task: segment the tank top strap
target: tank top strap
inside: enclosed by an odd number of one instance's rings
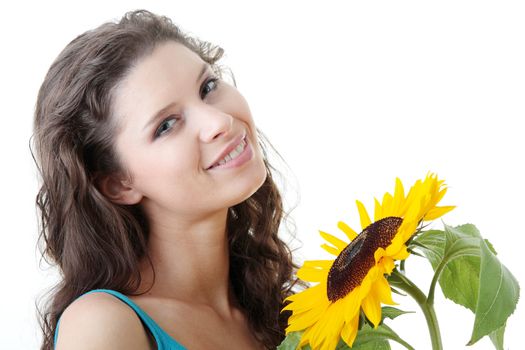
[[[129,298],[123,294],[117,291],[108,289],[95,289],[81,295],[81,296],[95,292],[104,292],[112,295],[118,298],[132,308],[142,321],[154,337],[157,345],[157,350],[188,350],[177,342],[168,334],[145,312],[134,302]],[[54,336],[54,344],[56,344],[60,320],[59,318]]]

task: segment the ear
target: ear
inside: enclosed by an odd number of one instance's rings
[[[143,197],[141,193],[134,188],[125,180],[119,178],[114,175],[109,175],[104,177],[97,180],[97,184],[99,189],[105,197],[106,197],[111,201],[118,204],[131,205],[139,203]]]

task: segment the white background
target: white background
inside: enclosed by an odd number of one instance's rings
[[[34,200],[37,190],[36,171],[28,147],[36,93],[50,64],[67,43],[79,34],[106,21],[119,18],[125,11],[142,7],[171,17],[175,23],[201,38],[223,46],[226,51],[225,63],[234,71],[238,87],[248,101],[257,124],[266,133],[292,170],[285,170],[289,185],[285,195],[288,207],[298,203],[293,215],[302,246],[296,253],[297,260],[323,258],[318,228],[339,235],[335,224],[341,219],[358,228],[355,198],[370,206],[373,197],[392,190],[397,175],[407,184],[433,170],[451,186],[443,203],[459,206],[443,220],[451,225],[473,222],[498,250],[500,258],[524,286],[525,280],[519,261],[523,255],[525,178],[523,152],[525,148],[523,120],[525,113],[525,6],[520,1],[413,1],[323,2],[323,6],[303,1],[230,2],[226,1],[115,1],[93,1],[85,2],[20,2],[2,7],[0,83],[1,123],[1,246],[0,349],[37,349],[40,337],[36,321],[35,300],[56,282],[56,272],[40,262],[36,246],[37,230]],[[474,316],[438,294],[437,307],[445,349],[463,349],[469,338]],[[419,311],[389,324],[417,349],[430,349],[423,315]],[[520,337],[525,321],[522,301],[508,323],[505,349],[523,349]],[[432,273],[425,262],[413,256],[408,262],[408,274],[426,290]],[[403,309],[418,310],[409,300],[397,297]],[[483,339],[471,349],[491,349],[490,341]]]

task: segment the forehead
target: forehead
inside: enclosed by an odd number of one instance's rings
[[[195,79],[204,63],[200,56],[182,44],[171,41],[159,45],[149,54],[139,59],[115,89],[113,101],[113,113],[121,127],[125,128],[126,124],[144,121],[153,113],[167,104],[176,101],[187,91],[194,89]]]

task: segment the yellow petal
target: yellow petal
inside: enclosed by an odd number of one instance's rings
[[[444,206],[440,207],[436,207],[432,209],[425,215],[424,220],[427,221],[434,220],[440,217],[455,208],[455,206]]]
[[[362,307],[365,314],[370,321],[374,326],[375,329],[379,324],[381,320],[381,310],[380,301],[375,291],[372,289],[368,295],[365,298],[362,303]]]
[[[403,185],[400,179],[396,177],[396,181],[395,188],[393,202],[392,214],[390,215],[397,216],[401,216],[400,210],[402,209],[402,205],[404,201],[404,190]]]
[[[413,203],[415,198],[413,194],[413,189],[411,188],[409,193],[405,198],[401,207],[399,210],[400,217],[405,217],[406,215],[407,210],[412,206],[412,202]]]
[[[324,339],[325,335],[325,329],[330,326],[329,325],[331,317],[332,313],[333,315],[333,305],[331,305],[332,307],[328,308],[326,312],[325,312],[317,323],[313,334],[312,335],[312,344],[314,348],[319,347],[322,343]]]
[[[395,267],[394,261],[391,257],[385,256],[381,261],[381,265],[382,265],[384,270],[383,273],[390,274]]]
[[[383,218],[384,218],[382,214],[382,208],[380,203],[375,197],[374,200],[375,204],[374,215],[374,221],[378,221]]]
[[[413,236],[416,231],[418,224],[419,218],[409,218],[408,215],[413,215],[411,214],[407,214],[407,216],[403,221],[396,235],[392,241],[392,242],[396,241],[404,244],[407,241]],[[418,213],[414,214],[415,215]]]
[[[327,244],[322,244],[321,247],[322,248],[329,253],[335,256],[338,256],[340,254],[340,250],[331,246]]]
[[[380,266],[376,265],[369,269],[369,270],[367,274],[361,283],[355,290],[358,290],[359,296],[358,298],[363,299],[369,294],[373,283],[379,276],[379,275],[383,273],[380,271]]]
[[[383,277],[382,277],[377,280],[375,285],[374,288],[377,292],[380,302],[384,304],[393,305],[398,305],[392,299],[392,295],[391,288],[387,280]]]
[[[385,257],[386,252],[384,248],[378,247],[374,253],[374,257],[376,264],[384,255]]]
[[[309,336],[309,343],[312,349],[319,349],[320,347],[320,342],[323,340],[320,337],[321,328],[323,327],[323,324],[319,321],[315,323],[308,329],[310,329]]]
[[[385,255],[388,256],[392,256],[398,253],[399,251],[406,242],[406,241],[403,236],[405,235],[403,231],[398,231],[398,232],[390,244],[386,249],[386,251]]]
[[[294,314],[289,317],[287,331],[299,331],[305,329],[309,327],[320,319],[322,315],[326,310],[328,308],[320,306],[321,307],[315,307],[307,311],[300,314]]]
[[[341,319],[343,315],[339,312],[340,308],[336,307],[340,300],[335,303],[330,305],[330,306],[317,322],[314,324],[313,329],[311,345],[312,349],[319,348],[329,350],[321,346],[327,337],[328,337],[336,331],[338,335],[343,325],[342,319]]]
[[[412,221],[417,222],[421,219],[421,215],[420,213],[421,209],[420,203],[417,203],[415,200],[408,209],[405,215],[404,220],[405,221]]]
[[[301,350],[303,346],[305,346],[310,343],[313,327],[310,327],[303,332],[300,342],[297,347],[296,350]]]
[[[340,300],[332,305],[334,312],[328,320],[328,324],[324,331],[324,335],[325,339],[322,345],[324,349],[329,350],[333,350],[336,346],[340,339],[340,335],[342,331],[344,323],[344,315],[340,312],[341,308],[342,300]],[[339,305],[337,305],[339,301]]]
[[[389,193],[385,193],[383,197],[382,206],[382,212],[385,217],[394,215],[393,214],[393,198],[391,194]]]
[[[317,285],[306,289],[298,293],[288,296],[284,301],[292,301],[292,303],[287,305],[283,310],[291,310],[306,304],[306,305],[311,304],[317,303],[323,300],[328,301],[327,297],[323,298],[326,294],[326,283],[321,283]]]
[[[364,206],[360,201],[356,200],[356,203],[359,211],[361,226],[363,230],[371,224],[371,222],[370,218]]]
[[[297,276],[301,279],[305,281],[314,282],[319,282],[323,281],[327,279],[328,271],[324,269],[303,267],[297,271]]]
[[[319,230],[320,235],[327,241],[333,245],[338,249],[341,251],[349,244],[332,235],[323,231]]]
[[[350,322],[355,316],[359,314],[361,299],[359,299],[359,291],[357,286],[350,294],[348,294],[345,298],[344,296],[343,310],[346,322]]]
[[[446,193],[447,192],[447,188],[445,186],[444,188],[440,190],[435,201],[436,204],[439,203]]]
[[[395,254],[391,256],[393,259],[398,260],[403,260],[407,259],[410,254],[408,251],[406,246],[402,246],[400,250]]]
[[[336,349],[337,345],[339,341],[339,336],[328,336],[323,343],[323,349],[330,350]]]
[[[346,234],[350,241],[354,240],[357,236],[357,233],[349,226],[345,223],[341,221],[339,221],[337,225],[339,229],[340,229]]]
[[[341,337],[342,337],[344,342],[350,347],[352,347],[353,343],[355,340],[357,334],[359,321],[359,315],[356,315],[350,322],[346,322],[343,329],[341,333]]]
[[[332,265],[334,260],[306,260],[305,262],[304,260],[303,266],[308,267],[315,267],[327,269],[330,269]]]

